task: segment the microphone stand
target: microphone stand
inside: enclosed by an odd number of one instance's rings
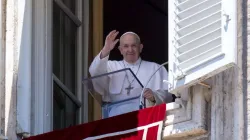
[[[140,101],[139,104],[140,102],[139,109],[143,109],[142,98],[142,96],[144,92],[152,78],[156,73],[157,72],[159,72],[157,71],[165,65],[169,63],[167,62],[165,62],[161,64],[158,68],[150,77],[143,89],[140,95],[140,99],[139,97]],[[168,80],[164,80],[164,83],[168,83],[166,81]],[[144,99],[144,103],[147,103],[145,101],[145,97]]]

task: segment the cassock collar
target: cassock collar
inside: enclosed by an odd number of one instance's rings
[[[124,59],[124,64],[127,66],[136,66],[140,65],[140,64],[142,60],[140,57],[139,58],[136,62],[132,64],[133,63],[129,63],[125,60]]]

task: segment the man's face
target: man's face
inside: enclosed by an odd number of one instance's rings
[[[128,34],[124,36],[120,39],[120,44],[119,49],[125,60],[130,63],[134,63],[138,60],[141,50],[142,52],[143,45],[138,42],[135,36],[131,34]]]

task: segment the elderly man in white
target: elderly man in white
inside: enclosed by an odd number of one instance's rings
[[[91,76],[94,76],[126,68],[130,68],[143,85],[144,87],[148,81],[153,73],[157,70],[160,65],[153,62],[145,61],[141,59],[140,54],[142,52],[143,46],[138,35],[133,32],[126,32],[120,37],[120,42],[119,49],[122,56],[123,54],[123,60],[119,61],[110,61],[109,58],[110,51],[114,49],[115,45],[118,43],[119,39],[116,38],[119,32],[114,30],[107,35],[104,46],[100,53],[96,56],[91,65],[89,69]],[[140,95],[141,91],[140,85],[134,81],[136,80],[131,74],[127,73],[125,75],[113,76],[106,79],[108,81],[103,81],[104,84],[108,84],[109,88],[108,93],[101,93],[103,101],[107,102],[111,102],[118,101],[135,97]],[[167,80],[168,76],[166,69],[163,66],[152,78],[143,94],[143,97],[146,98],[146,107],[157,105],[158,104],[171,102],[173,99],[172,94],[162,91],[167,89],[167,84],[163,83],[163,80]],[[139,109],[139,101],[131,100],[130,102],[126,102],[126,104],[118,104],[112,107],[109,113],[109,116],[113,116],[137,110]]]

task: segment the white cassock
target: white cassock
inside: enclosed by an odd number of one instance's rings
[[[121,72],[116,74],[110,75],[108,77],[101,79],[93,83],[95,89],[98,93],[102,95],[102,100],[105,102],[112,102],[119,101],[139,96],[141,93],[142,89],[140,85],[137,81],[132,75],[129,71],[125,72]],[[89,69],[91,76],[94,76],[114,71],[120,70],[126,68],[130,68],[142,84],[144,87],[148,81],[153,73],[159,68],[159,64],[153,62],[145,61],[140,58],[133,64],[128,64],[125,60],[119,61],[110,61],[108,56],[100,60],[100,52],[95,58],[92,63]],[[152,106],[158,104],[172,102],[172,94],[163,91],[168,90],[168,85],[162,81],[168,79],[168,74],[165,68],[163,66],[152,78],[149,83],[147,87],[151,89],[154,93],[154,98],[155,96],[156,103],[151,102],[147,100],[146,106]],[[109,117],[129,112],[134,111],[139,109],[139,99],[128,101],[121,104],[113,105],[109,113]],[[104,91],[103,89],[98,90],[98,85],[101,85],[107,87]],[[130,91],[127,89],[130,83],[132,88],[133,87]]]

